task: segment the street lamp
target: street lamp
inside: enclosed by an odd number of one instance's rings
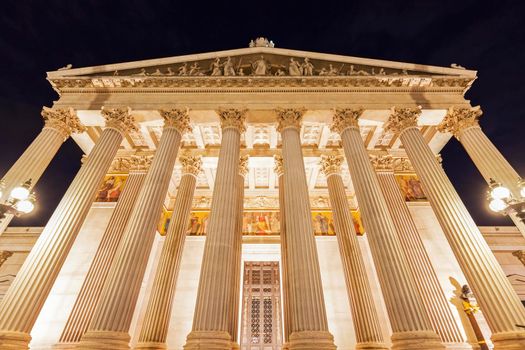
[[[0,221],[10,214],[17,216],[30,213],[34,209],[34,205],[36,200],[35,194],[30,190],[31,186],[31,178],[19,186],[13,188],[8,199],[3,203],[0,204]],[[4,186],[3,181],[0,185],[0,197],[2,197]]]
[[[489,208],[493,211],[505,215],[513,213],[525,224],[525,182],[523,179],[519,178],[517,182],[517,186],[520,190],[520,195],[518,198],[514,197],[509,189],[491,178],[489,185],[489,189],[487,192],[487,199],[489,202]]]

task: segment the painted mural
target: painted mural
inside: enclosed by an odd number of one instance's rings
[[[410,202],[417,201],[426,201],[427,199],[425,193],[424,193],[420,182],[416,175],[412,174],[408,175],[402,174],[404,175],[396,175],[396,179],[400,187],[402,193],[406,201]]]
[[[125,183],[127,179],[127,175],[106,175],[102,183],[97,192],[95,200],[97,202],[116,202],[118,199],[124,187]]]

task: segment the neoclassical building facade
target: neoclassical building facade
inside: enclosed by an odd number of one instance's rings
[[[488,184],[494,179],[519,195],[519,175],[480,129],[481,108],[472,106],[464,95],[476,78],[476,72],[456,65],[440,67],[282,49],[259,37],[248,48],[82,68],[67,67],[48,73],[48,81],[59,96],[52,107],[43,107],[44,129],[3,177],[3,203],[12,189],[29,179],[34,187],[64,141],[71,137],[85,153],[80,169],[45,227],[8,227],[13,215],[8,214],[0,223],[0,349],[227,349],[260,350],[295,349],[472,349],[525,350],[525,226],[516,215],[512,227],[477,227],[442,166],[439,152],[453,136],[458,139]]]

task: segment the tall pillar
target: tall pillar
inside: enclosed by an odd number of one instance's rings
[[[122,237],[123,232],[130,214],[146,175],[147,170],[151,162],[151,157],[141,156],[133,156],[129,158],[117,158],[113,163],[125,163],[127,167],[119,169],[129,173],[124,189],[120,195],[94,258],[60,338],[59,342],[53,347],[57,349],[74,349],[87,329],[92,318],[110,267]]]
[[[388,208],[359,130],[358,119],[364,110],[339,109],[334,112],[334,123],[332,129],[340,133],[345,153],[360,209],[367,234],[393,331],[392,342],[394,350],[417,349],[444,349],[439,336],[433,331],[428,317],[422,305],[423,301],[417,292],[415,281],[412,276],[392,219],[388,212]]]
[[[192,330],[187,337],[187,342],[183,349],[215,349],[228,350],[232,348],[230,329],[233,309],[231,304],[235,269],[233,262],[235,251],[235,240],[238,221],[238,212],[237,197],[240,144],[240,135],[245,129],[244,125],[246,110],[226,109],[218,111],[222,129],[222,138],[211,208],[202,264]]]
[[[128,333],[149,256],[154,239],[162,205],[166,195],[183,133],[190,130],[188,110],[171,109],[159,111],[164,120],[164,126],[161,138],[148,172],[131,213],[103,287],[92,319],[86,332],[82,337],[77,349],[129,349],[129,342],[130,338]]]
[[[316,245],[311,217],[311,211],[303,157],[301,147],[300,132],[301,120],[305,110],[291,109],[277,109],[278,129],[282,137],[282,151],[284,170],[284,180],[286,235],[286,261],[288,265],[288,273],[289,292],[294,295],[290,298],[290,322],[289,349],[335,349],[333,338],[328,329],[327,320]]]
[[[327,178],[329,195],[335,225],[335,229],[343,265],[348,294],[351,307],[357,343],[356,349],[389,349],[385,344],[371,290],[353,222],[341,174],[341,164],[344,159],[340,156],[330,156],[322,155],[321,160],[321,170]]]
[[[279,200],[280,237],[281,253],[281,267],[282,285],[283,325],[284,341],[282,349],[285,350],[289,349],[290,321],[290,299],[288,269],[288,264],[286,259],[287,253],[286,224],[285,211],[284,174],[284,169],[283,158],[279,155],[274,155],[275,165],[274,170],[278,178]]]
[[[32,187],[36,184],[47,167],[56,154],[63,142],[73,133],[79,133],[84,132],[85,128],[80,122],[75,112],[72,108],[67,109],[43,107],[42,114],[45,125],[40,133],[3,177],[2,179],[4,183],[3,195],[0,199],[0,203],[8,199],[12,189],[31,179]],[[13,218],[13,214],[7,214],[5,218],[0,220],[0,236],[5,230]]]
[[[245,177],[249,170],[248,165],[248,154],[240,157],[239,169],[237,179],[237,204],[238,208],[237,215],[237,223],[235,241],[235,253],[233,261],[235,268],[233,283],[233,287],[232,300],[231,304],[233,308],[231,323],[231,327],[229,331],[232,337],[232,349],[239,349],[238,329],[239,325],[240,295],[241,284],[242,260],[242,250],[243,228],[244,198],[244,189]]]
[[[389,212],[393,219],[400,242],[418,291],[424,301],[423,306],[429,317],[432,327],[440,336],[447,349],[457,350],[473,348],[465,340],[452,313],[450,304],[446,298],[412,217],[403,197],[394,175],[395,160],[388,155],[373,158],[372,162],[375,167],[382,192],[386,200]]]
[[[83,165],[66,192],[31,251],[3,299],[0,305],[0,349],[26,349],[31,338],[29,334],[75,239],[90,208],[93,199],[100,183],[107,171],[122,141],[124,133],[132,129],[136,129],[129,109],[119,108],[115,109],[103,109],[102,113],[106,121],[106,127]]]
[[[173,301],[184,245],[189,217],[192,206],[193,198],[196,185],[196,179],[201,170],[202,162],[200,156],[193,156],[189,155],[178,158],[182,165],[182,175],[176,197],[172,216],[155,275],[152,290],[148,302],[140,333],[139,339],[135,349],[148,350],[161,350],[167,348],[166,342]]]
[[[482,113],[481,108],[478,106],[470,108],[457,108],[451,107],[442,122],[438,127],[438,131],[452,133],[461,143],[476,166],[487,183],[490,184],[490,180],[493,179],[508,188],[516,199],[521,197],[518,181],[522,178],[520,176],[499,151],[486,135],[480,127],[478,121]],[[525,235],[525,224],[514,213],[509,215],[524,237]]]
[[[525,331],[516,326],[525,324],[525,309],[519,299],[456,191],[421,134],[417,127],[417,120],[421,112],[419,108],[393,108],[390,118],[385,126],[385,129],[398,133],[409,158],[420,180],[446,236],[469,284],[476,295],[485,316],[493,333],[492,339],[496,350],[516,350],[525,348]]]

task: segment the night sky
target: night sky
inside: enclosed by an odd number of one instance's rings
[[[247,47],[249,40],[263,35],[274,41],[277,47],[448,67],[452,62],[478,71],[478,79],[467,94],[473,105],[480,105],[484,111],[481,124],[485,132],[520,174],[525,174],[525,161],[521,153],[525,148],[525,88],[525,1],[349,1],[292,2],[245,1],[239,4],[229,1],[210,3],[206,1],[107,1],[38,1],[8,0],[3,2],[0,14],[0,112],[2,130],[0,160],[0,175],[4,174],[40,131],[43,124],[40,114],[42,106],[50,106],[58,97],[45,78],[45,73],[70,64],[79,67]],[[509,220],[488,211],[485,198],[486,184],[459,143],[453,139],[442,151],[445,170],[479,225],[508,225]],[[16,226],[44,226],[80,166],[81,151],[72,140],[67,140],[36,187],[38,197],[37,210],[26,218],[13,221]]]

